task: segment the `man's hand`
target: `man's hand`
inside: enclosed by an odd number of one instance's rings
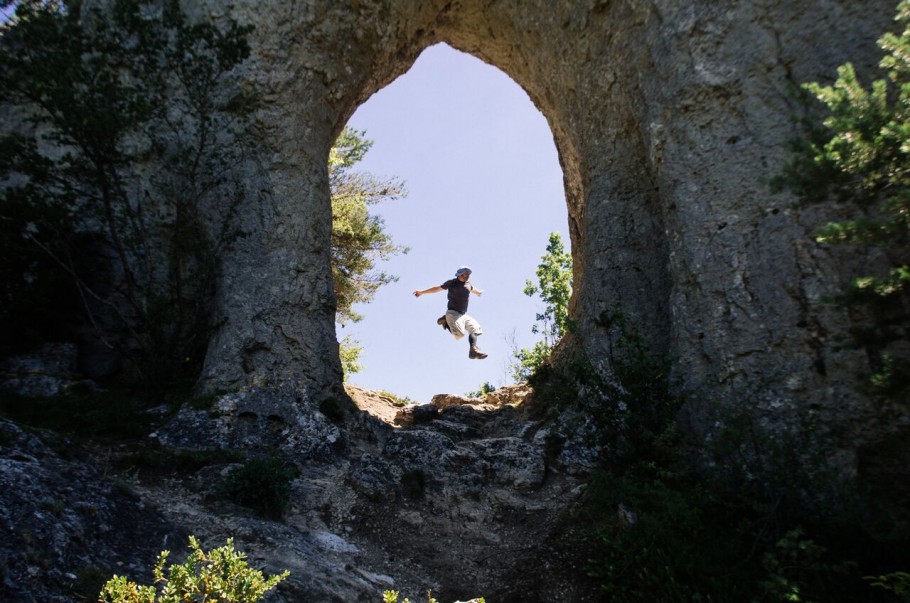
[[[419,290],[415,290],[413,293],[414,296],[416,297],[420,297],[421,293]]]

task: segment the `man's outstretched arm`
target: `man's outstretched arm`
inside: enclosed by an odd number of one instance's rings
[[[422,290],[416,290],[412,293],[416,297],[420,297],[421,295],[435,293],[445,290],[440,286],[435,286],[430,288]]]

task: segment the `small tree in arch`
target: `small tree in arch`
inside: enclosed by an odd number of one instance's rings
[[[527,279],[523,292],[530,297],[539,296],[544,303],[544,309],[536,315],[536,323],[532,327],[532,332],[542,336],[541,340],[535,343],[533,347],[513,350],[513,377],[518,381],[526,380],[546,361],[552,350],[569,328],[568,305],[572,290],[572,257],[565,249],[559,233],[554,232],[549,235],[548,245],[536,270],[538,285]]]
[[[402,198],[408,195],[403,183],[395,179],[382,180],[368,173],[358,172],[353,169],[369,150],[374,142],[365,138],[366,132],[345,127],[330,151],[328,166],[333,216],[331,244],[333,284],[336,296],[336,323],[343,328],[349,323],[361,321],[362,316],[354,310],[354,304],[371,302],[382,285],[397,281],[398,277],[378,269],[377,264],[401,253],[407,253],[408,248],[394,243],[390,234],[386,231],[382,218],[370,212],[371,207],[381,202]],[[345,378],[361,369],[360,358],[362,348],[356,339],[349,335],[339,341],[341,359]]]

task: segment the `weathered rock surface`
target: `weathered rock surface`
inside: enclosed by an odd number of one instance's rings
[[[0,600],[21,603],[75,602],[93,599],[99,576],[129,575],[145,583],[151,583],[151,568],[158,553],[165,548],[178,548],[186,543],[187,531],[171,522],[126,483],[103,474],[104,457],[51,433],[31,433],[6,420],[0,420]]]
[[[24,397],[50,397],[66,393],[76,388],[91,389],[95,386],[83,377],[78,369],[78,349],[74,343],[47,343],[33,354],[27,354],[5,358],[0,363],[0,390],[8,391]]]
[[[131,445],[83,447],[71,442],[52,450],[43,440],[53,441],[50,434],[30,434],[10,423],[0,421],[0,559],[6,560],[1,593],[9,600],[79,602],[88,594],[76,591],[116,572],[148,585],[156,554],[167,547],[177,562],[186,550],[186,535],[195,534],[206,548],[220,546],[231,536],[253,566],[274,574],[288,568],[292,575],[268,600],[326,602],[380,601],[383,590],[396,589],[413,601],[423,600],[429,588],[442,603],[482,596],[497,601],[595,600],[567,541],[563,518],[584,493],[584,470],[547,457],[538,424],[525,415],[526,388],[497,392],[486,400],[442,398],[435,417],[403,428],[393,425],[398,408],[390,399],[355,388],[349,390],[358,407],[335,422],[318,410],[306,392],[286,386],[274,389],[252,389],[218,397],[207,410],[183,409],[154,431],[147,441]],[[215,487],[235,464],[219,459],[187,472],[157,469],[124,470],[122,461],[137,451],[160,456],[218,451],[247,456],[271,452],[298,469],[283,521],[263,520],[248,510],[213,496]]]
[[[609,374],[614,333],[608,314],[618,305],[635,321],[654,351],[671,355],[682,383],[708,397],[741,403],[784,423],[810,404],[821,422],[858,441],[876,437],[867,427],[876,409],[857,395],[849,382],[865,358],[832,344],[848,318],[823,300],[838,289],[851,261],[813,243],[811,231],[828,220],[833,210],[824,206],[795,210],[789,197],[772,195],[765,182],[784,162],[801,106],[792,93],[794,85],[813,80],[830,81],[838,65],[849,60],[861,68],[873,68],[880,55],[874,41],[893,24],[895,0],[740,1],[733,4],[704,0],[530,0],[519,2],[377,0],[373,2],[221,0],[195,0],[185,4],[198,13],[254,24],[251,60],[238,74],[242,86],[256,91],[262,103],[257,116],[266,181],[255,184],[264,194],[243,216],[247,236],[226,261],[219,305],[225,324],[210,344],[204,379],[209,387],[235,387],[285,374],[299,375],[317,391],[336,395],[341,379],[336,347],[329,253],[331,220],[324,153],[358,105],[406,70],[425,47],[442,41],[500,68],[527,92],[552,129],[564,174],[575,275],[570,313],[576,326],[572,338],[602,373]]]
[[[184,410],[170,422],[150,436],[166,448],[178,450],[231,450],[249,453],[263,453],[276,450],[296,459],[331,458],[335,450],[344,446],[342,432],[325,417],[311,402],[290,385],[267,390],[256,389],[220,396],[212,408],[200,410]]]

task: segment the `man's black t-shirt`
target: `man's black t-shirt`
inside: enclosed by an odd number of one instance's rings
[[[467,313],[469,297],[473,287],[468,281],[464,283],[457,279],[450,279],[440,286],[447,291],[448,301],[447,309],[456,311],[463,314]]]

